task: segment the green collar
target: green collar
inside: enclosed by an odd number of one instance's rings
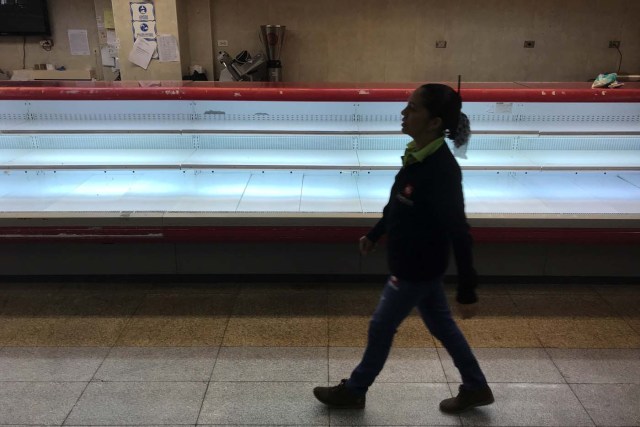
[[[408,144],[403,157],[402,158],[404,167],[414,163],[421,162],[430,155],[439,149],[444,143],[444,137],[440,137],[426,145],[426,146],[419,150],[417,148],[415,141],[412,141]]]

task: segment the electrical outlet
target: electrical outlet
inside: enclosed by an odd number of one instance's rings
[[[228,47],[228,41],[226,40],[217,40],[217,46],[220,47]]]
[[[535,46],[535,41],[531,40],[526,40],[524,43],[524,48],[534,48]]]
[[[447,46],[447,41],[442,40],[438,40],[437,42],[436,40],[436,48],[446,48]]]
[[[620,47],[620,41],[614,40],[610,41],[609,42],[609,48],[614,48],[619,49]]]
[[[39,43],[43,50],[44,49],[46,51],[51,51],[54,44],[52,39],[44,39],[39,42]]]

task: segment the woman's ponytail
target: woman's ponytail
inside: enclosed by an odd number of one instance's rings
[[[461,146],[465,145],[469,142],[471,135],[470,123],[468,118],[465,113],[460,112],[457,126],[455,130],[449,130],[448,135],[449,138],[452,139],[456,148],[460,148]]]

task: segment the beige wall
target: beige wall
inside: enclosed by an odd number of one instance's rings
[[[191,59],[189,32],[188,28],[190,27],[188,10],[189,2],[184,0],[182,1],[178,0],[176,3],[178,24],[180,57],[181,71],[181,75],[185,75],[188,74],[188,70]]]
[[[433,81],[454,80],[459,73],[468,81],[584,81],[604,71],[616,71],[618,60],[617,50],[608,48],[608,40],[621,40],[624,59],[622,71],[640,73],[640,0],[481,0],[211,0],[213,38],[229,40],[228,52],[233,56],[245,48],[252,52],[261,50],[256,32],[261,24],[286,24],[288,33],[282,57],[284,81]],[[447,49],[435,49],[435,40],[447,40]],[[535,49],[523,49],[524,40],[536,40]]]
[[[624,57],[622,71],[640,74],[640,0],[385,0],[156,0],[160,33],[172,33],[181,41],[182,63],[161,63],[153,60],[148,72],[127,62],[126,58],[133,42],[130,26],[129,0],[113,0],[118,35],[121,40],[120,56],[124,79],[179,79],[190,65],[198,64],[206,67],[210,80],[214,66],[219,74],[216,40],[229,40],[228,52],[234,57],[243,48],[255,53],[261,50],[258,34],[259,25],[267,23],[287,25],[287,36],[282,57],[284,81],[343,81],[348,82],[453,80],[461,73],[466,81],[584,81],[604,71],[616,71],[618,60],[617,50],[608,48],[608,40],[621,40]],[[55,47],[51,52],[41,50],[38,37],[27,37],[25,48],[27,69],[38,63],[51,63],[71,69],[96,68],[98,45],[94,0],[49,0]],[[0,69],[9,70],[22,68],[23,37],[0,37]],[[92,56],[70,56],[66,29],[87,29]],[[448,42],[447,49],[435,49],[435,41],[442,39]],[[523,41],[536,40],[535,49],[523,49]],[[185,27],[178,31],[177,19],[188,21]]]
[[[24,48],[26,57],[24,62],[27,69],[32,69],[34,64],[49,63],[58,66],[63,66],[67,69],[76,69],[99,68],[97,26],[94,8],[94,2],[90,0],[48,0],[52,31],[51,38],[54,42],[54,48],[49,52],[43,50],[38,42],[45,37],[33,36],[27,36]],[[0,37],[0,69],[7,70],[23,69],[23,37]],[[91,56],[74,56],[70,55],[67,29],[87,29]]]
[[[181,0],[179,4],[187,3],[187,11],[189,50],[190,58],[189,62],[183,60],[183,68],[193,65],[200,65],[205,69],[208,79],[212,81],[214,74],[214,60],[216,51],[212,40],[210,0]]]

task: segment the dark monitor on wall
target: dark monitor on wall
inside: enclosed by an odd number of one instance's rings
[[[0,35],[11,35],[15,36],[28,35],[36,35],[49,36],[51,33],[47,4],[47,0],[0,0]]]

